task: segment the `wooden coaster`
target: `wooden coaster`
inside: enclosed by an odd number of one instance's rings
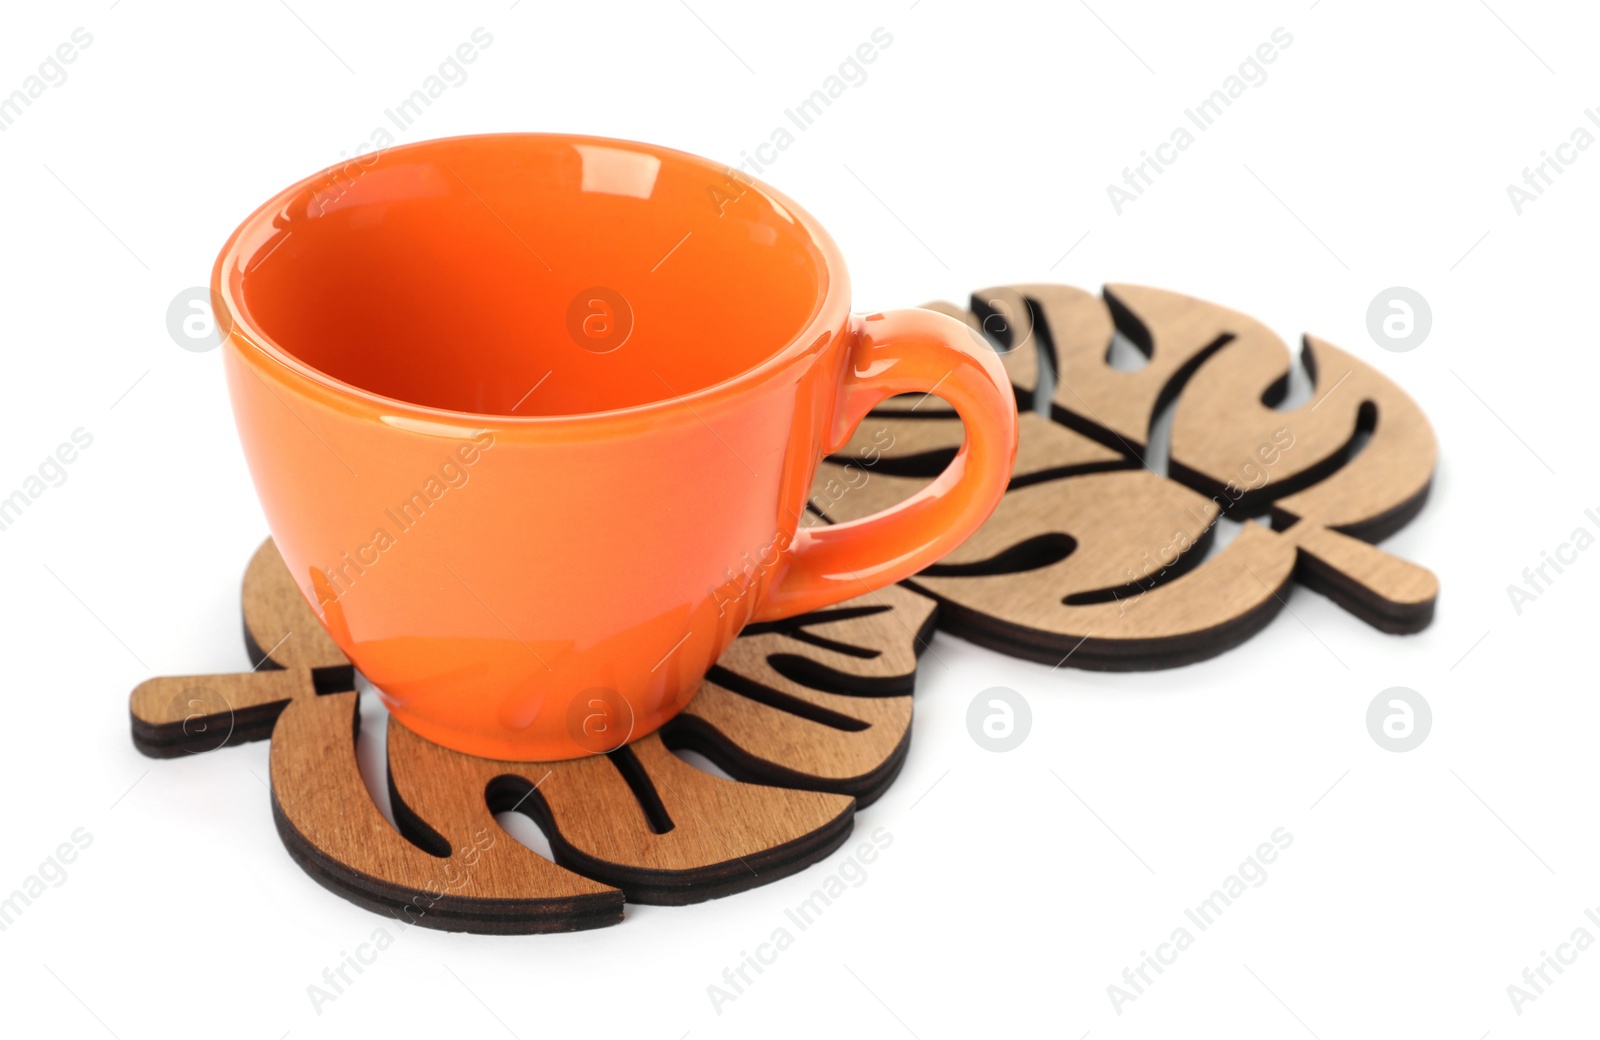
[[[886,589],[805,617],[747,629],[720,661],[689,707],[666,728],[604,756],[554,763],[510,763],[476,758],[433,745],[391,720],[388,735],[388,783],[397,829],[383,817],[369,795],[356,762],[357,697],[353,667],[319,626],[270,539],[252,557],[243,584],[244,639],[257,670],[239,674],[151,679],[129,696],[134,743],[152,757],[176,757],[269,737],[272,815],[290,856],[319,883],[361,906],[430,928],[488,933],[531,933],[596,927],[621,921],[623,901],[680,905],[741,891],[794,873],[836,850],[851,833],[855,810],[883,793],[908,753],[915,663],[934,624],[934,601],[900,587]],[[555,863],[524,847],[499,827],[494,813],[519,811],[536,821],[550,840]],[[738,779],[732,782],[695,768],[671,753],[673,748],[695,748]]]
[[[1423,508],[1437,457],[1433,430],[1415,402],[1377,370],[1322,340],[1306,336],[1302,360],[1315,385],[1309,402],[1290,412],[1276,410],[1288,391],[1291,355],[1277,335],[1246,315],[1176,293],[1129,285],[1107,286],[1103,298],[1065,285],[1019,285],[977,291],[966,310],[944,302],[926,306],[964,321],[977,337],[999,351],[1022,409],[1019,451],[1008,493],[985,526],[957,550],[905,584],[938,600],[941,628],[1002,652],[1045,663],[1103,670],[1159,669],[1210,658],[1245,641],[1278,613],[1297,579],[1383,632],[1416,632],[1431,623],[1439,586],[1433,573],[1370,545],[1399,529]],[[823,463],[813,487],[811,509],[835,523],[856,519],[900,501],[941,471],[963,442],[962,425],[938,398],[908,396],[891,400],[867,417],[846,448]],[[1171,434],[1165,475],[1144,465],[1153,423],[1170,406]],[[1109,363],[1114,329],[1128,338],[1146,359],[1134,372]],[[1227,546],[1208,556],[1219,518],[1269,518],[1271,527],[1245,522]],[[1044,370],[1056,377],[1048,403],[1039,400]]]
[[[1432,429],[1414,402],[1372,367],[1308,335],[1302,360],[1316,385],[1306,405],[1280,413],[1292,361],[1283,342],[1248,316],[1178,294],[1134,286],[1108,286],[1103,299],[1064,285],[1022,285],[976,292],[969,310],[935,302],[999,352],[1025,414],[1010,489],[989,521],[953,554],[904,583],[798,619],[749,627],[722,657],[684,712],[658,732],[604,756],[558,763],[509,763],[471,757],[431,744],[390,720],[387,779],[397,828],[371,800],[356,762],[355,670],[315,620],[270,540],[257,551],[245,575],[242,610],[253,673],[149,680],[130,695],[134,743],[148,755],[169,758],[270,737],[272,813],[289,854],[318,882],[357,904],[432,928],[492,933],[561,931],[616,923],[624,901],[683,905],[781,879],[830,854],[850,834],[855,810],[881,795],[908,754],[915,665],[936,621],[951,632],[1021,658],[1109,671],[1169,667],[1212,657],[1250,637],[1277,614],[1297,579],[1384,632],[1417,632],[1431,621],[1439,585],[1433,573],[1370,545],[1405,525],[1426,502],[1437,452]],[[828,522],[855,520],[898,502],[942,471],[962,446],[963,427],[941,400],[926,395],[886,401],[818,471],[810,508]],[[530,816],[549,838],[555,863],[512,840],[493,817],[509,810]],[[1146,466],[1153,425],[1172,409],[1167,472]],[[1133,372],[1109,364],[1114,328],[1141,350],[1147,363]],[[673,749],[697,750],[734,777],[725,781],[679,760]],[[1221,517],[1245,520],[1230,543],[1210,554]]]

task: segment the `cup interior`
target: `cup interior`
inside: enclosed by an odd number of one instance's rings
[[[716,385],[756,366],[796,341],[821,309],[828,286],[827,245],[811,220],[748,179],[681,152],[622,141],[515,133],[430,141],[364,155],[300,184],[258,211],[240,230],[220,263],[226,304],[251,337],[342,383],[411,404],[468,413],[529,416],[603,412],[672,398]]]

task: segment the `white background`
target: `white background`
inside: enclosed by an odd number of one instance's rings
[[[95,442],[0,540],[0,635],[7,691],[0,733],[0,894],[19,884],[79,826],[94,837],[67,874],[0,934],[0,1010],[7,1034],[96,1036],[597,1035],[643,1037],[1300,1036],[1563,1037],[1595,1019],[1600,949],[1587,951],[1518,1015],[1506,988],[1585,921],[1600,899],[1593,622],[1600,552],[1587,553],[1518,616],[1505,589],[1600,506],[1592,465],[1594,254],[1600,148],[1586,153],[1518,215],[1505,190],[1600,105],[1593,12],[1576,3],[1251,2],[1226,5],[932,0],[777,6],[703,0],[622,7],[505,0],[444,5],[170,4],[128,0],[7,9],[0,38],[0,93],[9,93],[80,25],[94,43],[0,138],[0,424],[0,492],[10,493],[78,426]],[[764,175],[828,226],[850,260],[858,310],[903,306],[1012,281],[1142,282],[1199,295],[1258,316],[1292,342],[1309,330],[1377,365],[1421,402],[1442,443],[1433,500],[1386,549],[1435,569],[1444,588],[1435,625],[1418,637],[1386,637],[1304,589],[1254,641],[1202,665],[1144,675],[1102,675],[1021,663],[942,635],[921,666],[912,754],[897,784],[857,822],[895,835],[868,875],[719,1015],[706,991],[843,857],[766,888],[690,908],[630,907],[622,926],[573,935],[493,938],[410,930],[320,1015],[306,989],[381,922],[315,885],[285,855],[269,818],[265,742],[176,762],[143,759],[127,738],[126,693],[149,675],[241,670],[237,577],[265,530],[229,416],[217,353],[186,353],[167,336],[165,310],[176,293],[204,282],[226,233],[269,194],[354,149],[478,25],[495,42],[401,140],[508,129],[573,131],[661,142],[735,165],[879,25],[894,44]],[[1146,195],[1116,215],[1105,189],[1281,25],[1294,43]],[[1116,1013],[1106,989],[1279,826],[1294,844],[1145,994]],[[1368,302],[1394,284],[1420,290],[1434,310],[1431,336],[1410,354],[1380,351],[1365,331]],[[1031,702],[1034,729],[1019,750],[994,755],[968,738],[967,703],[993,685],[1012,686]],[[1435,728],[1419,749],[1395,755],[1367,735],[1367,703],[1399,684],[1430,700]]]

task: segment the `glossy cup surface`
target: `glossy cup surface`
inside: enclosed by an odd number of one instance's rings
[[[655,146],[561,135],[506,134],[422,142],[363,157],[300,182],[263,205],[228,240],[214,271],[230,395],[247,461],[278,549],[326,628],[403,723],[428,739],[479,756],[534,761],[600,752],[654,730],[684,706],[713,662],[748,620],[805,611],[897,580],[949,549],[992,509],[1009,467],[1006,422],[983,383],[1005,384],[997,361],[960,340],[960,325],[935,315],[852,317],[843,258],[816,221],[775,191],[699,158]],[[929,389],[948,364],[990,427],[917,505],[817,536],[799,529],[815,465],[878,399],[910,388]]]

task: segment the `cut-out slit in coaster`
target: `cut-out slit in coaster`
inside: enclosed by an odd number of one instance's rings
[[[925,305],[959,320],[1000,355],[1019,402],[1019,450],[1007,494],[983,528],[949,555],[903,584],[938,600],[940,627],[982,645],[1045,664],[1104,670],[1153,669],[1205,660],[1238,645],[1274,619],[1298,581],[1385,633],[1419,632],[1432,620],[1439,585],[1432,572],[1373,546],[1415,517],[1427,498],[1437,454],[1432,428],[1414,401],[1378,371],[1321,339],[1305,336],[1302,367],[1313,385],[1297,407],[1285,408],[1294,360],[1279,337],[1244,314],[1179,294],[1133,285],[1107,286],[1103,298],[1069,286],[1041,284],[980,289],[965,309],[944,302]],[[831,523],[858,519],[902,501],[933,478],[926,459],[947,458],[964,442],[962,425],[945,401],[905,394],[870,412],[849,443],[820,467],[808,506]],[[1210,552],[1220,522],[1270,516],[1271,527],[1246,522],[1220,549]]]
[[[683,905],[737,892],[796,873],[837,849],[851,832],[857,807],[880,795],[899,771],[909,746],[912,689],[918,657],[933,629],[934,602],[897,586],[807,616],[752,628],[731,647],[687,709],[665,729],[603,756],[546,764],[479,759],[432,744],[390,719],[384,776],[394,824],[379,811],[356,758],[359,715],[354,669],[318,624],[269,539],[251,559],[242,589],[246,644],[257,669],[245,674],[149,679],[129,696],[134,742],[146,755],[174,757],[270,737],[271,812],[289,855],[319,884],[368,909],[431,928],[505,934],[572,930],[616,923],[626,901]],[[495,817],[516,813],[537,825],[551,852],[543,857],[507,832]],[[733,779],[698,769],[670,749],[692,749]]]

